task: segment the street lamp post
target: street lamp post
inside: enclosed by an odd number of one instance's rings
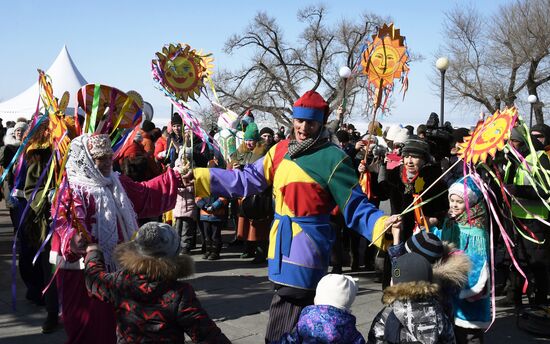
[[[436,62],[436,67],[441,73],[441,84],[440,105],[441,125],[443,126],[445,125],[444,114],[444,99],[445,77],[445,73],[449,66],[449,62],[448,58],[444,57],[440,57]]]
[[[342,107],[343,112],[345,113],[347,100],[346,97],[347,82],[351,75],[352,74],[352,70],[348,67],[346,66],[342,66],[339,70],[339,75],[343,80],[343,96],[341,105]],[[343,115],[340,119],[341,122],[343,119]]]
[[[534,105],[537,101],[538,100],[536,96],[537,95],[529,95],[527,99],[530,104],[530,115],[529,128],[531,131],[533,119]]]

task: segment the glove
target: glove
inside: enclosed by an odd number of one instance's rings
[[[164,159],[166,156],[166,151],[161,151],[161,152],[157,154],[157,157],[160,159]]]
[[[210,213],[213,211],[213,210],[212,206],[210,206],[206,208],[206,211]]]

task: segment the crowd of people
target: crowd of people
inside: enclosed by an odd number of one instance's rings
[[[244,113],[235,129],[236,145],[232,151],[219,150],[190,132],[178,113],[174,113],[168,126],[160,129],[146,119],[137,134],[114,155],[109,135],[85,134],[72,139],[61,186],[52,198],[44,175],[52,154],[47,144],[48,122],[42,123],[25,147],[25,159],[19,159],[6,178],[2,190],[19,243],[19,270],[27,289],[26,299],[46,306],[48,316],[42,327],[44,334],[56,331],[60,310],[69,343],[132,343],[181,342],[185,332],[195,343],[225,343],[230,342],[199,303],[190,281],[180,280],[193,274],[193,253],[213,262],[223,258],[222,229],[234,229],[229,243],[242,249],[240,258],[267,265],[267,274],[274,287],[265,337],[266,343],[413,343],[482,343],[491,319],[491,282],[507,297],[501,301],[519,308],[522,304],[522,281],[508,256],[494,264],[498,278],[491,280],[491,265],[488,209],[478,182],[457,163],[457,149],[471,128],[454,128],[449,122],[440,124],[436,114],[431,114],[426,123],[417,127],[398,125],[386,126],[373,120],[363,136],[350,124],[344,124],[344,109],[338,107],[331,121],[327,102],[315,91],[307,91],[293,106],[292,128],[259,128],[251,111]],[[548,221],[549,212],[528,178],[533,159],[550,170],[550,127],[538,124],[525,133],[520,125],[513,129],[508,143],[525,158],[525,162],[502,152],[493,160],[515,200],[500,199],[511,204],[512,217],[508,226],[527,226],[538,240],[530,240],[509,229],[516,244],[514,254],[532,282],[527,297],[531,304],[546,305],[548,292],[548,228],[532,214]],[[358,289],[353,279],[341,273],[348,265],[353,272],[362,269],[377,271],[383,290],[383,306],[365,335],[357,331],[351,307]],[[2,131],[4,144],[0,149],[0,164],[7,169],[29,130],[23,118]],[[53,236],[40,253],[37,264],[31,263],[52,227]],[[382,201],[390,201],[389,214],[378,209]],[[503,247],[501,238],[494,236],[494,247]],[[209,135],[212,142],[219,136],[214,129]],[[45,294],[41,292],[51,282]]]

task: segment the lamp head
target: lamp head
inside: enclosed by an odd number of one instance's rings
[[[449,66],[449,62],[448,58],[444,57],[440,57],[442,58],[437,59],[436,64],[436,68],[441,71],[445,71],[447,70]]]

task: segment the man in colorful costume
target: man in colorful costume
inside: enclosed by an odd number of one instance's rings
[[[275,218],[271,228],[268,255],[268,277],[275,285],[276,292],[272,301],[266,336],[266,342],[279,339],[282,334],[293,329],[304,306],[313,304],[316,285],[327,272],[331,248],[336,235],[329,223],[329,213],[337,205],[343,213],[346,225],[371,240],[378,237],[388,224],[400,225],[399,217],[388,217],[370,203],[358,184],[358,180],[351,160],[340,148],[329,142],[329,133],[323,126],[328,116],[328,103],[315,91],[308,91],[294,103],[293,114],[294,138],[282,141],[270,149],[265,156],[241,170],[195,169],[185,179],[195,178],[196,195],[201,197],[213,194],[228,197],[244,196],[259,193],[272,185],[275,202]],[[378,239],[376,244],[381,247],[383,239]]]

